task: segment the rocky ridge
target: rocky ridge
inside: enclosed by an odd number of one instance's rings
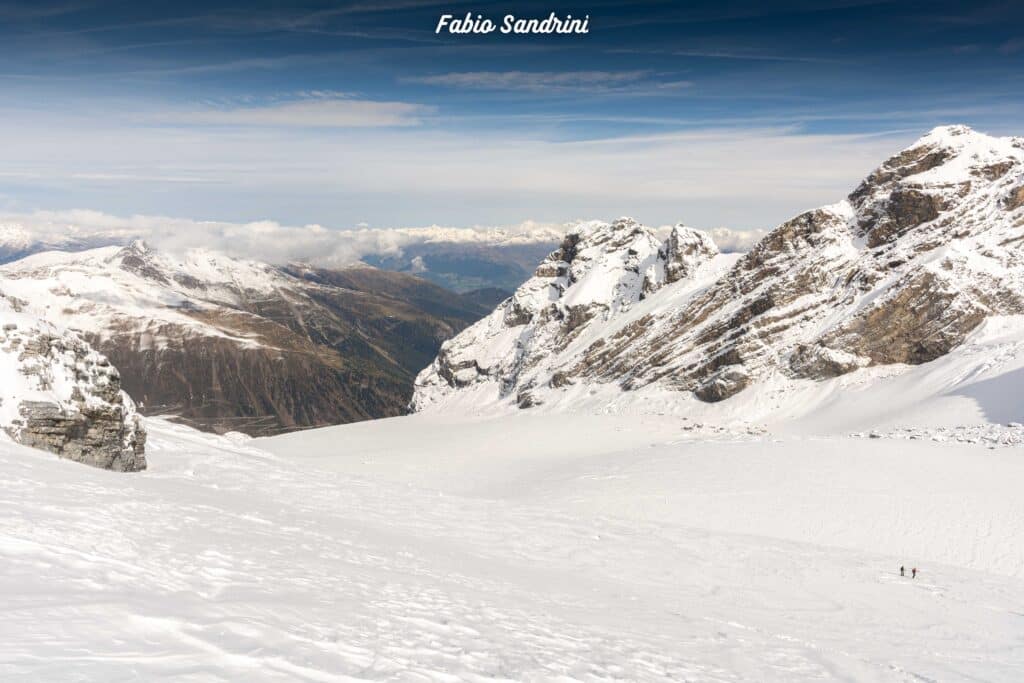
[[[575,231],[515,296],[486,319],[444,345],[436,361],[418,376],[413,409],[441,406],[472,387],[478,401],[513,402],[524,408],[546,401],[545,396],[574,384],[615,384],[627,390],[654,385],[689,393],[707,402],[723,401],[769,375],[820,381],[872,365],[925,363],[959,346],[989,316],[1024,314],[1024,139],[988,137],[963,126],[938,127],[876,169],[842,202],[803,213],[773,230],[725,272],[700,273],[714,249],[701,239],[691,256],[692,268],[670,265],[695,233],[681,231],[659,246],[651,231],[627,219]],[[575,263],[578,244],[590,251],[581,263],[606,263],[604,297],[574,297],[586,267]],[[639,309],[624,317],[616,312],[631,306]],[[612,294],[625,282],[624,297]],[[586,345],[573,344],[573,338],[586,338]]]
[[[542,383],[556,389],[572,381],[569,375],[558,368],[567,352],[589,337],[585,333],[599,328],[630,313],[631,309],[667,285],[689,279],[719,254],[708,236],[679,224],[664,241],[658,240],[652,230],[626,217],[610,223],[587,222],[568,234],[557,249],[539,265],[534,275],[490,315],[443,345],[435,362],[419,375],[412,406],[415,411],[426,407],[448,390],[493,383],[501,397],[513,396],[519,407],[535,406]]]
[[[34,319],[25,312],[26,302],[0,294],[0,430],[17,443],[49,451],[67,459],[117,471],[138,471],[146,468],[145,449],[146,435],[132,401],[121,388],[118,370],[79,336]]]

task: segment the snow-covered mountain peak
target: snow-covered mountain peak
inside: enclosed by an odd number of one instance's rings
[[[975,130],[969,126],[961,124],[936,126],[906,149],[927,148],[940,148],[956,154],[967,154],[984,156],[990,154],[1013,155],[1015,149],[1019,150],[1022,139],[1018,137],[1004,137],[992,136]]]
[[[282,281],[291,279],[282,276],[280,269],[265,263],[230,256],[220,252],[198,248],[192,248],[177,252],[157,251],[142,240],[135,240],[118,253],[119,265],[123,269],[183,291],[200,290],[205,297],[221,301],[236,302],[247,293],[267,294],[282,285]]]
[[[133,239],[125,247],[125,251],[141,254],[149,254],[152,250],[146,240],[142,239]]]
[[[594,342],[611,321],[633,319],[640,304],[651,305],[651,298],[668,285],[683,286],[719,254],[709,236],[679,224],[665,241],[659,240],[652,229],[626,217],[611,222],[591,221],[581,223],[567,233],[558,249],[551,253],[539,266],[534,275],[490,315],[443,345],[437,360],[417,377],[416,409],[443,400],[453,390],[472,385],[485,390],[490,387],[502,398],[510,396],[523,407],[539,401],[533,390],[541,385],[558,387],[562,376],[552,368],[577,355]],[[724,257],[730,264],[736,257]]]
[[[997,183],[1024,163],[1024,139],[1012,137],[995,137],[984,134],[962,125],[937,127],[908,147],[884,162],[853,194],[851,199],[860,200],[871,195],[873,190],[891,191],[898,186],[940,193],[951,191],[967,194],[989,183]]]
[[[867,248],[902,254],[888,260],[904,260],[948,241],[998,228],[1009,215],[1024,205],[1024,146],[1019,138],[995,137],[976,132],[965,126],[948,126],[934,129],[911,146],[887,160],[864,180],[848,199],[856,212],[853,218],[859,237],[864,238]]]
[[[297,284],[295,279],[269,265],[237,259],[206,250],[189,250],[180,255],[160,251],[138,239],[125,246],[104,247],[77,252],[43,252],[0,266],[0,275],[5,281],[5,289],[28,302],[34,313],[38,316],[86,333],[95,341],[126,334],[139,334],[144,345],[162,346],[172,328],[194,337],[233,338],[246,345],[259,344],[258,340],[250,335],[230,334],[218,320],[224,307],[237,308],[252,300],[268,296],[277,286]],[[236,314],[237,323],[228,327],[246,327]]]
[[[694,274],[701,265],[719,254],[719,250],[713,239],[708,233],[691,228],[680,223],[673,227],[665,244],[666,276],[666,281],[670,283],[687,278]]]
[[[995,138],[959,126],[937,128],[875,169],[845,200],[801,214],[775,228],[725,273],[710,266],[722,263],[708,237],[679,225],[664,243],[630,219],[589,223],[570,233],[532,279],[492,316],[445,345],[435,364],[420,375],[414,408],[451,404],[455,394],[473,393],[473,405],[516,400],[520,406],[536,405],[570,393],[565,387],[608,384],[630,390],[652,386],[677,390],[710,402],[726,399],[771,376],[790,381],[836,377],[873,364],[922,364],[952,351],[989,316],[1024,314],[1024,146],[1019,138]]]
[[[979,178],[989,181],[1000,179],[1011,167],[1024,162],[1024,139],[1016,137],[998,137],[984,134],[962,125],[937,127],[908,147],[884,162],[874,176],[889,174],[910,184],[921,186],[941,186],[953,183],[964,183]]]
[[[567,306],[598,304],[611,308],[627,306],[639,301],[665,284],[685,277],[707,260],[719,252],[708,235],[679,224],[673,228],[667,240],[660,240],[653,230],[628,217],[622,217],[612,222],[590,221],[580,224],[566,235],[560,246],[537,270],[536,276],[565,276],[561,298]]]
[[[985,140],[995,139],[985,134],[976,131],[969,126],[962,124],[937,125],[907,148],[911,149],[923,146],[937,146],[952,149],[961,149],[967,146],[983,144]]]

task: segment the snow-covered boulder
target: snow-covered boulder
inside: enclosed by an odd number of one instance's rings
[[[132,401],[121,389],[118,370],[77,335],[33,318],[24,311],[24,302],[0,293],[0,431],[4,436],[24,445],[50,451],[64,458],[115,471],[135,471],[145,469],[145,433]]]

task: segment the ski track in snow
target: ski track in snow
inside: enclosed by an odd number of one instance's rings
[[[0,444],[0,591],[5,597],[0,633],[0,678],[7,680],[147,680],[159,677],[199,680],[708,680],[1015,680],[1024,666],[1024,595],[1018,535],[1021,510],[997,487],[988,497],[966,494],[959,507],[944,502],[926,510],[922,525],[900,515],[891,522],[944,548],[942,525],[954,539],[974,533],[956,529],[960,517],[993,537],[952,563],[878,553],[865,540],[894,509],[902,515],[898,490],[913,468],[895,468],[868,490],[829,490],[824,481],[852,476],[852,489],[871,481],[856,460],[866,442],[834,438],[832,456],[818,457],[820,442],[684,443],[676,439],[677,421],[551,416],[477,421],[459,428],[465,438],[452,447],[452,424],[417,416],[251,441],[214,437],[151,419],[150,471],[129,476],[99,471],[8,444]],[[975,470],[979,482],[1020,476],[1019,452],[932,444],[926,452],[959,474]],[[837,535],[836,546],[815,541],[835,531],[823,514],[832,499],[838,525],[863,517],[865,534]],[[938,475],[926,479],[909,507],[944,485]],[[994,560],[999,545],[1005,555],[999,573],[968,568]],[[917,581],[898,577],[899,563],[923,568]],[[897,459],[907,443],[870,443]],[[763,480],[770,456],[781,458],[778,475]],[[792,500],[787,482],[811,492]]]

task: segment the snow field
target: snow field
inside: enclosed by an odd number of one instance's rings
[[[207,435],[151,419],[150,471],[128,476],[86,468],[16,446],[0,444],[0,587],[7,607],[0,628],[0,676],[6,680],[362,680],[933,680],[1013,680],[1024,665],[1024,585],[1020,577],[1019,504],[1012,483],[1022,475],[1018,450],[841,438],[689,442],[675,417],[524,415],[462,422],[419,415],[253,441]],[[898,577],[899,563],[922,568],[919,580]],[[980,528],[986,532],[968,549],[960,544]]]

